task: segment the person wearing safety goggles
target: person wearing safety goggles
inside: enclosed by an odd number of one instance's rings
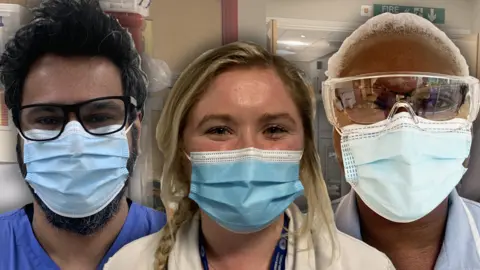
[[[122,28],[116,19],[104,14],[95,0],[47,0],[35,11],[33,21],[19,30],[13,39],[7,43],[5,52],[0,59],[0,79],[5,88],[5,99],[18,132],[17,155],[21,171],[34,197],[34,202],[20,209],[0,215],[0,270],[80,269],[102,269],[105,261],[124,245],[138,238],[157,232],[166,222],[165,214],[132,202],[124,195],[139,152],[138,143],[140,132],[141,109],[146,99],[146,78],[140,67],[140,59],[128,32]]]
[[[380,270],[395,269],[385,255],[358,240],[341,233],[336,229],[325,183],[322,178],[315,143],[313,126],[316,107],[314,92],[305,82],[303,75],[294,65],[279,56],[273,55],[260,46],[250,43],[236,42],[208,51],[199,57],[183,71],[170,93],[157,126],[157,142],[165,158],[162,182],[162,199],[168,202],[176,201],[178,205],[168,223],[160,232],[133,242],[115,254],[105,266],[104,270],[164,270],[227,270],[324,270],[357,269]],[[293,201],[304,193],[308,204],[308,214],[303,214]]]
[[[459,50],[447,36],[430,22],[416,15],[410,14],[395,15],[387,13],[370,19],[347,38],[337,53],[329,61],[328,78],[323,85],[322,93],[326,113],[330,122],[334,127],[334,143],[338,158],[344,170],[346,180],[352,187],[352,191],[342,199],[336,207],[335,218],[338,229],[374,247],[387,254],[397,269],[480,269],[480,240],[478,227],[480,223],[480,204],[461,198],[454,189],[467,169],[467,164],[472,138],[472,124],[479,110],[480,96],[478,80],[469,76],[469,68]]]

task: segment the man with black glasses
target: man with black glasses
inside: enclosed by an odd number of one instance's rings
[[[56,269],[102,269],[108,258],[123,246],[136,239],[157,231],[167,222],[164,214],[131,202],[124,195],[137,158],[141,111],[146,98],[146,78],[140,67],[140,60],[127,31],[123,29],[115,19],[104,14],[95,0],[48,0],[34,14],[34,20],[18,31],[16,35],[6,46],[5,52],[0,59],[1,81],[5,87],[5,101],[10,110],[19,133],[17,148],[18,160],[24,177],[34,196],[34,202],[21,209],[0,215],[0,270]]]

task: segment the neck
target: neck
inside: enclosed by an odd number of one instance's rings
[[[40,244],[56,264],[62,269],[96,269],[99,264],[110,247],[115,240],[123,225],[128,214],[128,205],[126,199],[124,199],[118,213],[106,224],[104,228],[92,235],[84,236],[80,235],[53,227],[48,221],[44,213],[36,202],[34,202],[34,210],[32,227],[36,237]]]
[[[247,234],[240,234],[229,231],[220,226],[201,211],[201,227],[205,239],[208,262],[212,265],[212,270],[219,269],[268,269],[272,256],[274,250],[281,236],[284,223],[284,213],[279,218],[266,228],[258,232]]]
[[[444,201],[436,208],[426,216],[416,221],[409,223],[395,223],[385,219],[374,212],[370,209],[357,197],[357,202],[361,228],[362,237],[365,242],[383,252],[390,258],[397,269],[433,269],[442,246],[448,213],[448,198]]]

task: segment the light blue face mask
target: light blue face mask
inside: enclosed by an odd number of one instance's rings
[[[248,148],[239,150],[216,152],[194,152],[189,155],[192,165],[191,185],[189,197],[196,202],[206,214],[224,228],[237,233],[249,233],[259,231],[265,228],[278,218],[296,198],[303,194],[303,187],[299,177],[299,164],[302,155],[301,151],[262,150],[253,148]]]
[[[113,134],[102,136],[95,136],[86,132],[79,122],[71,121],[66,126],[60,138],[51,141],[39,142],[26,140],[24,144],[24,161],[27,171],[26,180],[40,198],[47,206],[51,210],[57,214],[65,217],[78,218],[86,217],[97,213],[103,209],[117,196],[124,186],[129,174],[127,167],[127,161],[129,157],[129,147],[125,129]],[[26,131],[34,134],[27,137],[38,137],[49,131],[41,130]],[[106,128],[119,129],[118,125]]]
[[[437,207],[442,201],[446,199],[461,179],[466,170],[463,164],[465,160],[469,155],[472,139],[471,130],[471,123],[463,119],[455,119],[448,121],[431,121],[415,116],[418,123],[415,123],[410,114],[406,112],[396,114],[391,120],[385,120],[370,126],[358,125],[352,125],[344,127],[341,141],[342,153],[346,179],[365,204],[379,215],[391,221],[405,223],[417,220],[425,216]]]

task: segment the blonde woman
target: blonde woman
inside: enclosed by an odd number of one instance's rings
[[[158,270],[209,270],[295,269],[299,270],[344,269],[374,270],[394,269],[385,255],[372,248],[337,231],[334,224],[330,203],[320,169],[315,145],[313,125],[315,107],[314,94],[295,67],[281,57],[272,55],[259,46],[248,43],[233,43],[207,52],[194,61],[182,74],[171,91],[157,128],[157,141],[165,159],[162,188],[162,196],[167,202],[178,201],[178,207],[166,227],[160,232],[137,241],[117,253],[106,266],[107,270],[153,269]],[[303,193],[308,202],[308,213],[304,216],[292,202]]]

